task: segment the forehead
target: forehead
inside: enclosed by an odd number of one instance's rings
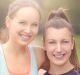
[[[46,30],[46,38],[49,39],[65,39],[63,38],[67,39],[65,38],[71,38],[71,32],[67,29],[69,28],[62,28],[58,29],[50,27]]]
[[[36,8],[32,7],[22,7],[24,8],[19,8],[21,9],[17,10],[14,16],[15,19],[15,17],[18,18],[22,18],[35,19],[39,19],[39,15],[40,17],[39,13]]]

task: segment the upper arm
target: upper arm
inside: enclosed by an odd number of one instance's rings
[[[35,47],[34,51],[35,49],[35,53],[37,61],[38,68],[40,68],[44,62],[45,60],[45,53],[43,49],[38,47]]]

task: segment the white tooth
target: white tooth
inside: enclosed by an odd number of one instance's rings
[[[22,40],[27,40],[31,37],[26,36],[21,36]]]
[[[24,38],[30,38],[27,36],[21,36]]]
[[[55,55],[56,58],[61,58],[65,55],[62,54],[60,55]]]
[[[23,39],[29,38],[27,37],[22,36]]]

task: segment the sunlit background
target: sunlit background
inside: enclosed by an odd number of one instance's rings
[[[40,29],[39,34],[37,38],[37,40],[33,41],[33,43],[31,44],[36,45],[41,45],[42,44],[41,40],[42,42],[42,31],[43,25],[44,25],[50,11],[54,9],[63,8],[68,10],[66,11],[70,18],[72,24],[74,28],[76,35],[75,37],[76,41],[77,51],[79,59],[80,59],[80,0],[35,0],[41,5],[42,11],[42,19]],[[8,9],[8,5],[14,0],[0,0],[0,27],[4,25],[5,25],[5,17],[7,13]]]

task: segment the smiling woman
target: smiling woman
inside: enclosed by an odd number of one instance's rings
[[[75,45],[75,41],[73,31],[72,26],[69,20],[63,10],[64,9],[60,9],[56,11],[52,11],[49,16],[48,21],[47,20],[46,25],[44,31],[44,39],[43,37],[44,41],[44,48],[46,52],[46,56],[48,57],[49,65],[49,67],[46,73],[42,74],[45,75],[80,75],[79,72],[79,65],[76,52]]]
[[[40,67],[44,60],[44,56],[43,51],[41,48],[37,48],[33,47],[30,45],[29,45],[32,40],[34,39],[38,32],[40,20],[41,19],[41,15],[39,6],[35,1],[25,0],[16,0],[14,1],[10,4],[8,13],[6,17],[6,26],[8,29],[9,34],[9,38],[6,43],[0,45],[0,75],[37,75],[38,71],[39,66]]]

